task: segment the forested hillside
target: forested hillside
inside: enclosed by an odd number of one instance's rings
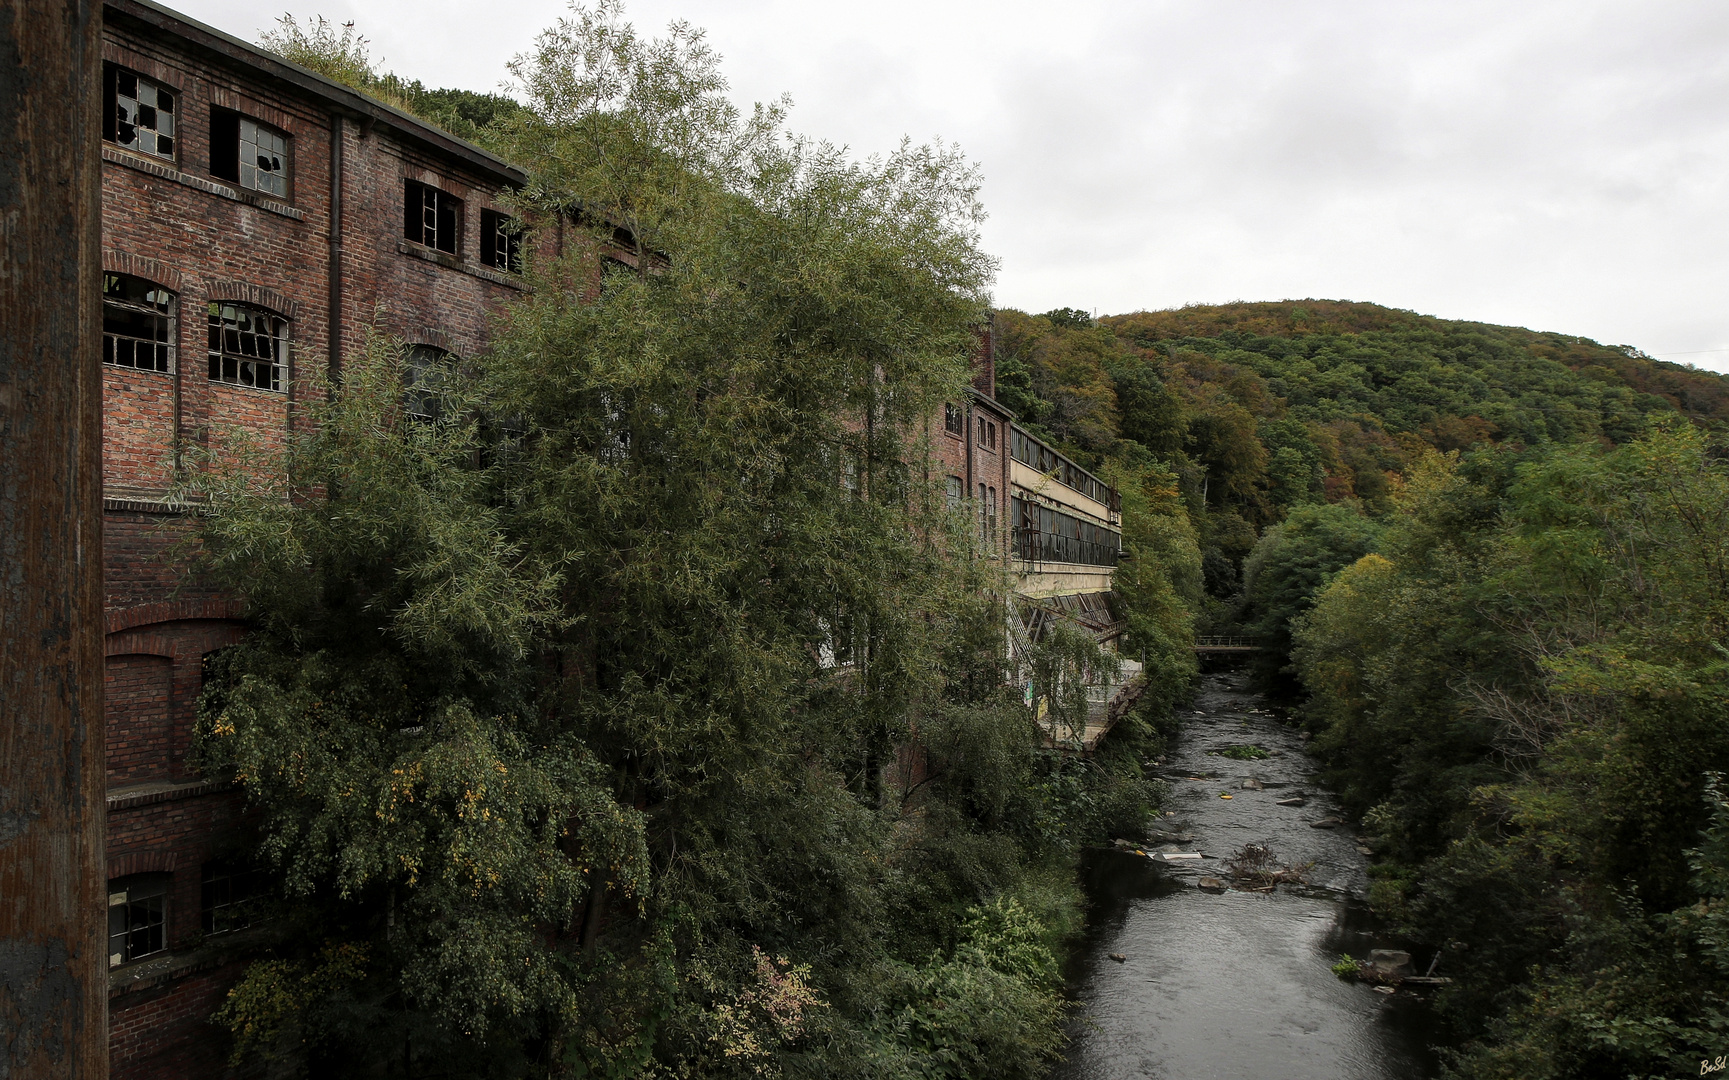
[[[1442,320],[1364,303],[1307,300],[1200,307],[1090,319],[1084,312],[1064,308],[1037,317],[1006,310],[997,314],[999,396],[1029,426],[1093,465],[1146,453],[1176,474],[1203,549],[1208,625],[1220,627],[1257,613],[1240,603],[1245,563],[1262,534],[1300,506],[1343,506],[1371,523],[1391,512],[1412,468],[1428,454],[1486,448],[1512,455],[1555,444],[1628,441],[1644,430],[1651,416],[1678,413],[1704,425],[1729,421],[1729,379],[1562,334]]]
[[[1449,1074],[1480,1079],[1689,1076],[1729,1038],[1729,812],[1721,774],[1729,765],[1729,380],[1572,336],[1434,319],[1366,304],[1303,301],[1198,307],[1093,320],[1074,310],[998,316],[1002,396],[1032,425],[1099,466],[1148,458],[1175,478],[1204,558],[1203,626],[1256,631],[1270,644],[1261,674],[1302,716],[1324,769],[1376,848],[1372,902],[1380,913],[1439,951],[1438,972],[1456,979],[1439,1001],[1463,1040]]]

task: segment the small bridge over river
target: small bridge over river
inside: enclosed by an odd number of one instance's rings
[[[1260,638],[1244,636],[1208,636],[1195,638],[1194,651],[1201,654],[1232,653],[1251,653],[1261,651],[1266,647]]]

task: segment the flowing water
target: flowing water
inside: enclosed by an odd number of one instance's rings
[[[1431,1044],[1441,1036],[1426,1003],[1411,990],[1388,996],[1361,982],[1340,980],[1328,968],[1345,952],[1362,959],[1371,949],[1404,947],[1374,926],[1364,903],[1367,861],[1349,827],[1313,828],[1311,824],[1340,814],[1332,796],[1314,784],[1300,736],[1251,691],[1244,671],[1227,670],[1204,675],[1200,692],[1165,763],[1156,770],[1170,785],[1171,797],[1146,852],[1162,847],[1206,855],[1198,862],[1159,863],[1127,850],[1091,852],[1083,867],[1091,906],[1086,941],[1070,966],[1070,985],[1078,1006],[1065,1063],[1053,1073],[1058,1080],[1115,1080],[1140,1076],[1168,1080],[1407,1080],[1437,1075]],[[1280,885],[1275,893],[1205,892],[1196,885],[1203,876],[1226,877],[1222,862],[1248,843],[1269,844],[1288,865],[1312,862],[1305,886]],[[1272,752],[1268,758],[1242,762],[1210,752],[1248,743]],[[1307,798],[1302,807],[1276,805],[1300,794]]]

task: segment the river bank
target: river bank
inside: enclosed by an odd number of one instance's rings
[[[1097,1080],[1146,1076],[1185,1080],[1262,1077],[1296,1080],[1385,1080],[1436,1076],[1437,1064],[1430,1046],[1442,1036],[1424,1000],[1409,991],[1388,995],[1362,983],[1340,980],[1329,969],[1342,952],[1359,957],[1401,943],[1375,925],[1365,905],[1367,859],[1347,825],[1324,826],[1340,814],[1329,793],[1315,785],[1299,734],[1250,689],[1245,671],[1229,668],[1207,674],[1164,763],[1154,770],[1170,784],[1171,797],[1144,852],[1203,853],[1204,859],[1160,863],[1128,849],[1089,852],[1081,874],[1090,905],[1085,939],[1071,961],[1067,977],[1077,1006],[1066,1063],[1054,1070],[1056,1080]],[[1280,884],[1272,893],[1203,890],[1203,878],[1225,878],[1225,860],[1249,843],[1268,845],[1282,864],[1307,865],[1305,885]],[[1247,761],[1226,755],[1258,752],[1268,755]]]

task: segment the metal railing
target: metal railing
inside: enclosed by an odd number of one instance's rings
[[[1258,650],[1264,646],[1260,638],[1247,636],[1206,636],[1195,638],[1194,648],[1198,651],[1249,651]]]

